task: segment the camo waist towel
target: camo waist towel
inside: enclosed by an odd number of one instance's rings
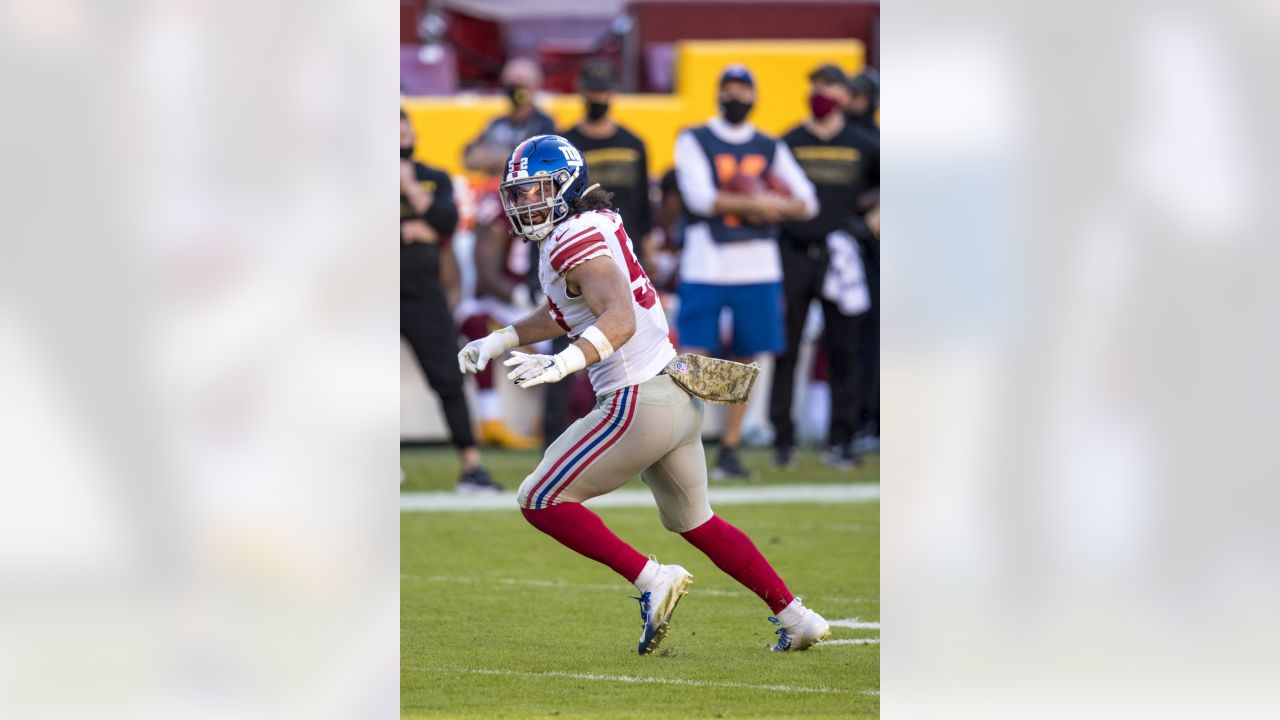
[[[720,359],[684,353],[676,356],[666,367],[666,371],[676,384],[694,396],[713,402],[730,404],[747,402],[751,390],[759,372],[759,366],[756,362],[748,365]]]

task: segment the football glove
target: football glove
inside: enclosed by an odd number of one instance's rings
[[[507,375],[517,386],[525,389],[541,384],[558,382],[572,372],[583,369],[586,365],[585,354],[575,345],[570,345],[566,350],[555,355],[533,354],[514,352],[504,365],[516,368]]]
[[[508,350],[519,345],[518,334],[511,326],[507,326],[480,339],[469,342],[458,354],[459,368],[462,373],[475,373],[483,370],[493,358],[499,357]]]

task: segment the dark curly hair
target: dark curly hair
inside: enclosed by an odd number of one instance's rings
[[[571,208],[570,214],[576,214],[589,211],[614,209],[613,200],[614,194],[606,190],[601,186],[597,186],[589,192],[580,197]]]

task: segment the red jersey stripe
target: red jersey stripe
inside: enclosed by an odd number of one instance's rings
[[[579,252],[562,262],[556,270],[561,274],[565,274],[575,266],[581,262],[596,256],[605,255],[609,253],[608,247],[602,243],[597,243],[589,247],[584,248]]]
[[[593,233],[597,233],[600,231],[594,225],[579,229],[571,234],[565,234],[555,242],[556,248],[551,252],[553,254],[572,244],[576,241]]]
[[[567,235],[556,241],[556,249],[550,254],[554,255],[561,250],[581,238],[585,237],[593,232],[599,232],[594,226],[589,226],[571,235]]]
[[[568,241],[557,246],[551,253],[549,258],[554,266],[565,258],[577,252],[576,248],[582,247],[585,243],[600,242],[604,242],[604,237],[592,227],[591,232],[584,234],[576,235]]]
[[[547,297],[548,306],[551,315],[557,324],[567,332],[572,330],[565,320],[562,312],[550,297]]]

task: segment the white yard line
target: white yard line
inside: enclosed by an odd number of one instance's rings
[[[832,627],[860,630],[880,630],[880,621],[863,621],[858,618],[828,619],[828,624]],[[880,645],[880,638],[840,638],[823,641],[822,645]]]
[[[820,646],[835,645],[879,645],[880,639],[876,638],[854,639],[843,638],[841,639],[827,640],[822,642]]]
[[[863,621],[858,618],[848,618],[846,619],[840,619],[828,620],[828,624],[833,627],[838,627],[852,629],[874,629],[879,630],[881,626],[879,621]]]
[[[710,502],[714,505],[805,503],[853,503],[878,501],[880,497],[879,484],[830,484],[826,485],[782,485],[733,487],[713,486],[709,488]],[[434,512],[500,510],[514,512],[516,508],[515,492],[492,495],[469,495],[450,492],[405,492],[400,495],[400,508],[402,512]],[[591,507],[654,507],[653,496],[646,490],[623,489],[589,500],[586,504]]]
[[[814,693],[845,693],[849,691],[836,688],[744,683],[728,681],[715,681],[616,675],[605,675],[590,673],[574,673],[559,671],[549,671],[539,672],[484,668],[462,668],[437,667],[433,668],[411,668],[419,672],[430,672],[502,676],[532,677],[626,683],[653,684],[744,689],[748,690]],[[864,691],[864,694],[877,693],[877,691]]]

